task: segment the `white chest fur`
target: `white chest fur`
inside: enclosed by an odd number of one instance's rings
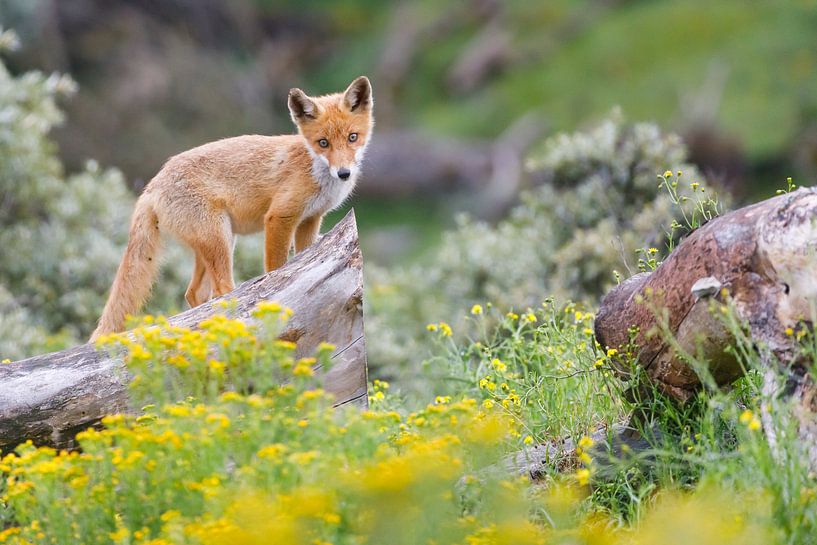
[[[319,192],[307,201],[303,216],[305,218],[324,214],[340,206],[350,195],[355,185],[356,179],[356,172],[348,180],[341,180],[332,175],[328,165],[319,158],[313,156],[312,174],[319,187]]]

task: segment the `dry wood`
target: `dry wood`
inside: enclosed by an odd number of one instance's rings
[[[800,361],[794,336],[785,334],[787,329],[812,320],[817,306],[817,189],[809,188],[776,197],[716,218],[693,233],[653,272],[636,275],[620,285],[603,299],[596,321],[596,337],[602,346],[619,347],[628,343],[630,325],[637,327],[636,344],[640,347],[639,362],[651,380],[667,393],[680,400],[687,400],[701,385],[698,375],[668,342],[666,335],[650,335],[659,325],[655,308],[665,311],[667,328],[683,351],[692,354],[702,354],[716,383],[723,386],[741,375],[742,370],[732,355],[723,351],[732,341],[728,332],[709,311],[710,301],[723,302],[725,291],[734,303],[738,317],[747,323],[767,370],[764,387],[769,395],[792,395],[798,400],[801,436],[808,444],[817,446],[817,406],[814,386],[807,368],[810,362]],[[768,421],[763,422],[770,441],[774,444],[774,431]],[[781,369],[788,378],[787,384],[777,384]],[[817,448],[813,448],[812,462],[817,468]],[[638,303],[652,298],[652,304]]]
[[[296,256],[282,268],[243,283],[230,293],[170,318],[171,324],[194,328],[203,320],[223,310],[216,303],[222,299],[237,301],[233,316],[247,323],[253,323],[251,312],[261,300],[276,301],[292,309],[294,314],[281,337],[297,343],[296,357],[311,355],[321,341],[335,344],[334,365],[324,376],[324,388],[335,396],[336,404],[367,404],[366,356],[362,304],[363,294],[362,261],[354,213],[350,212],[341,222],[314,245]],[[126,387],[128,377],[121,357],[114,357],[87,344],[62,351],[34,357],[0,366],[0,449],[6,451],[29,438],[39,444],[71,448],[75,433],[98,423],[103,416],[128,410]]]

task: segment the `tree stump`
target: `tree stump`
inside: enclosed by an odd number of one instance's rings
[[[651,335],[660,325],[655,308],[638,301],[653,299],[664,313],[666,329],[675,339],[682,352],[702,355],[716,384],[726,384],[741,376],[742,370],[732,354],[723,351],[733,340],[724,325],[709,312],[711,299],[724,303],[725,296],[731,298],[739,318],[746,322],[765,366],[764,391],[768,396],[781,395],[794,396],[797,400],[801,439],[811,446],[811,464],[817,467],[817,393],[807,368],[814,363],[799,359],[796,337],[786,332],[811,323],[817,306],[817,188],[804,188],[735,211],[714,219],[688,236],[654,272],[637,274],[612,290],[602,301],[595,323],[596,338],[603,347],[622,347],[630,341],[630,326],[636,326],[635,343],[639,346],[638,363],[661,390],[681,401],[689,399],[701,386],[699,376],[685,361],[664,335]],[[775,443],[774,430],[764,409],[764,428],[771,443]],[[781,370],[787,378],[785,385],[778,383]]]
[[[324,388],[335,396],[336,406],[351,404],[367,405],[367,375],[363,315],[363,290],[362,259],[354,213],[350,213],[315,244],[290,260],[284,267],[243,283],[230,293],[170,318],[170,324],[194,328],[203,320],[224,310],[217,304],[222,300],[235,300],[234,317],[248,323],[254,322],[251,312],[261,300],[275,301],[292,309],[294,313],[281,337],[297,344],[296,357],[310,356],[322,340],[335,345],[334,365],[324,376]],[[34,357],[0,366],[0,447],[4,452],[29,439],[38,444],[62,448],[71,447],[76,433],[96,424],[106,415],[128,411],[127,385],[129,379],[121,356],[112,356],[88,344],[58,352]]]

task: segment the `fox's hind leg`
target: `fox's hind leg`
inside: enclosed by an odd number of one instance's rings
[[[195,260],[194,269],[190,283],[185,294],[185,298],[191,308],[196,307],[210,298],[211,290],[210,280],[206,273],[206,269],[205,264],[200,252],[194,248]]]
[[[195,232],[177,230],[176,234],[193,250],[195,257],[194,271],[185,295],[186,300],[193,306],[200,304],[214,296],[220,296],[234,290],[233,273],[232,268],[233,264],[232,255],[234,238],[229,217],[216,212],[212,216],[208,214],[205,218],[201,215],[195,218],[198,228]]]
[[[233,238],[228,221],[221,233],[215,234],[206,246],[201,247],[202,260],[211,284],[213,296],[217,297],[234,290],[233,269]]]

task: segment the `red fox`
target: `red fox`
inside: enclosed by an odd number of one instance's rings
[[[157,269],[157,253],[162,232],[171,234],[191,248],[195,257],[194,271],[184,297],[193,308],[211,297],[225,294],[234,289],[232,258],[235,235],[265,231],[264,265],[267,272],[284,265],[294,240],[295,251],[300,252],[317,240],[323,216],[343,203],[354,188],[374,124],[372,87],[369,80],[361,75],[342,93],[311,97],[298,88],[289,91],[288,107],[299,134],[275,136],[247,135],[212,142],[171,157],[147,186],[135,205],[127,246],[98,325],[90,340],[123,329],[127,315],[136,313],[150,293]]]

